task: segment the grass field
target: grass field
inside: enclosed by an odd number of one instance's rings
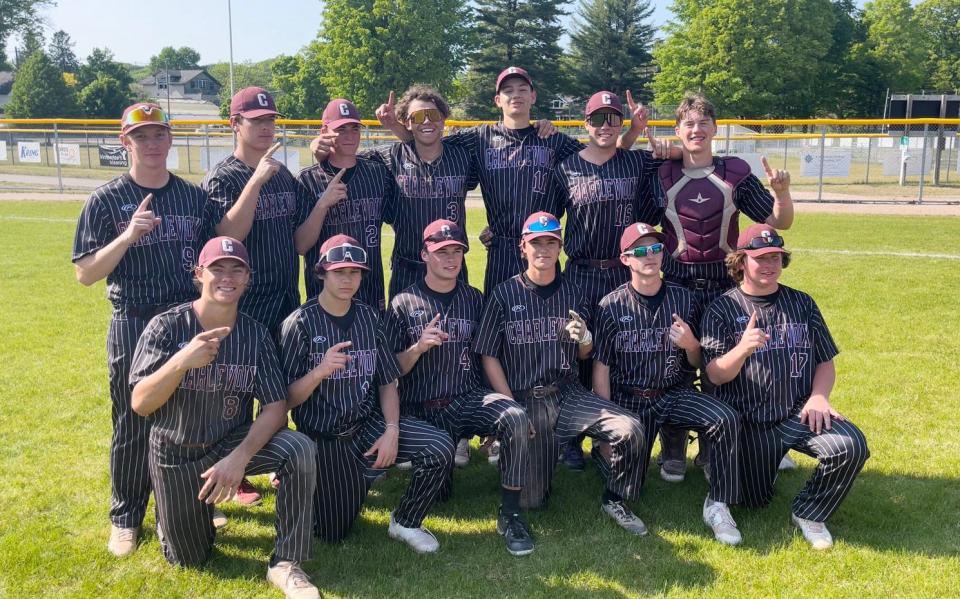
[[[774,504],[762,511],[733,510],[745,540],[739,548],[718,545],[699,518],[706,484],[695,470],[682,485],[671,486],[652,476],[634,507],[653,531],[647,538],[631,538],[598,512],[600,478],[592,465],[581,475],[560,468],[549,511],[529,514],[538,547],[528,558],[511,558],[493,528],[498,497],[496,472],[476,453],[470,467],[456,472],[454,500],[436,507],[426,522],[442,542],[436,555],[419,556],[386,536],[387,518],[408,477],[397,471],[373,491],[349,539],[336,546],[320,544],[306,569],[327,597],[636,597],[650,595],[691,596],[954,596],[960,586],[960,425],[956,392],[960,321],[956,300],[960,287],[960,219],[801,214],[786,239],[795,256],[783,282],[808,291],[818,300],[841,350],[834,404],[865,431],[873,454],[849,498],[829,524],[838,544],[826,554],[812,552],[789,521],[790,500],[810,473],[813,461],[800,455],[801,469],[782,475]],[[215,554],[203,571],[172,568],[161,557],[150,511],[139,552],[120,561],[106,553],[110,419],[104,340],[110,310],[101,284],[87,290],[75,282],[69,256],[79,203],[0,202],[0,305],[6,306],[0,325],[0,397],[4,398],[0,426],[0,596],[227,597],[279,596],[263,579],[273,540],[273,493],[257,508],[224,507],[231,524],[218,538]],[[482,280],[484,250],[475,248],[468,256],[474,285]],[[483,224],[483,212],[474,209],[468,216],[474,238]],[[268,485],[262,476],[254,481],[262,490]]]

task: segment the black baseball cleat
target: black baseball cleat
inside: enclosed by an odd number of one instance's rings
[[[534,543],[527,525],[521,518],[520,514],[516,513],[512,514],[505,514],[501,508],[498,515],[497,524],[497,532],[505,538],[507,549],[510,554],[516,556],[523,556],[531,554],[534,550]]]
[[[570,443],[566,446],[562,455],[561,459],[567,468],[573,471],[581,472],[585,470],[585,462],[582,450],[580,444],[574,441]]]

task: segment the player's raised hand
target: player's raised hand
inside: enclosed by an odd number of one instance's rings
[[[689,326],[678,314],[674,313],[672,316],[673,322],[669,330],[669,337],[672,343],[679,348],[690,351],[695,350],[700,346],[698,341]]]
[[[487,248],[491,247],[494,236],[492,231],[488,225],[479,233],[479,239],[482,244]]]
[[[258,163],[257,167],[251,177],[258,185],[262,185],[269,181],[280,168],[281,163],[272,157],[275,152],[283,145],[279,141],[270,147]]]
[[[629,113],[629,117],[631,121],[630,129],[639,135],[647,128],[649,113],[648,109],[641,103],[635,102],[631,90],[626,90],[626,97]]]
[[[775,169],[770,166],[765,156],[761,156],[761,163],[766,175],[770,187],[776,192],[781,192],[789,190],[790,180],[790,175],[788,170]]]
[[[310,150],[313,155],[316,162],[320,163],[326,160],[330,155],[334,153],[334,144],[339,134],[334,131],[320,132],[310,143]]]
[[[218,327],[198,334],[186,345],[178,353],[182,367],[186,369],[191,369],[204,367],[216,359],[222,339],[228,335],[231,327]]]
[[[341,180],[348,169],[342,168],[330,181],[318,200],[318,204],[322,205],[328,209],[347,197],[347,186]]]
[[[124,232],[124,236],[129,244],[134,244],[142,237],[154,229],[162,220],[155,215],[151,208],[151,203],[154,198],[153,194],[151,193],[145,197],[133,214]]]
[[[827,398],[821,395],[812,395],[803,407],[800,414],[800,419],[801,423],[807,424],[813,434],[820,434],[821,431],[827,430],[831,430],[832,424],[831,420],[844,420],[844,417],[834,410],[831,406]]]
[[[580,344],[586,344],[592,342],[592,336],[583,317],[573,310],[569,310],[568,313],[570,319],[564,327],[571,339]]]
[[[353,345],[351,341],[345,341],[332,345],[324,354],[320,363],[315,369],[322,380],[330,377],[334,373],[347,367],[353,358],[344,351]]]
[[[532,124],[536,130],[539,138],[545,139],[551,136],[557,132],[557,127],[549,120],[545,119],[541,119],[536,121]]]
[[[754,310],[749,320],[738,345],[745,351],[747,356],[751,355],[758,349],[764,346],[770,337],[765,333],[763,329],[757,327],[758,316],[756,310]]]
[[[380,124],[390,129],[398,123],[395,106],[395,92],[391,90],[388,96],[387,102],[382,104],[376,109],[375,114]]]
[[[424,328],[422,333],[417,343],[417,349],[421,354],[426,352],[435,347],[439,347],[444,342],[449,339],[449,335],[439,327],[440,316],[439,312]]]

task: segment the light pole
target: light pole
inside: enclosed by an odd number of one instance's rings
[[[230,89],[231,99],[235,93],[234,84],[233,61],[232,34],[232,5],[231,0],[227,0],[228,8],[228,21],[229,43],[229,69]]]

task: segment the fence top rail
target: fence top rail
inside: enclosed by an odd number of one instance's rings
[[[775,126],[871,126],[894,125],[960,125],[960,118],[913,118],[909,119],[717,119],[718,125]],[[64,118],[28,119],[0,118],[0,125],[106,125],[115,127],[119,124],[117,119],[86,119]],[[170,122],[175,126],[230,125],[227,119],[175,119]],[[277,125],[320,126],[322,121],[315,119],[277,119]],[[445,122],[448,127],[467,127],[482,124],[494,124],[498,121],[457,120],[449,119]],[[578,127],[584,125],[582,120],[561,120],[552,122],[559,127]],[[649,125],[660,126],[674,126],[674,120],[649,120]],[[361,122],[367,126],[380,126],[378,120],[366,119]]]

